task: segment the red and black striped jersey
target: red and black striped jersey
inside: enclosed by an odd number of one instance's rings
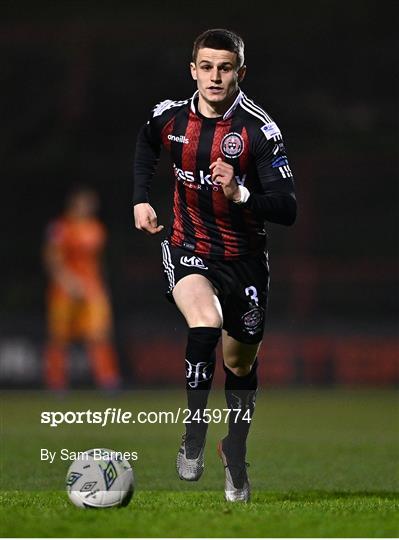
[[[196,254],[213,259],[231,259],[260,254],[266,246],[265,220],[290,226],[296,219],[296,205],[293,178],[288,162],[280,130],[270,116],[240,90],[234,102],[223,116],[215,118],[204,117],[198,110],[198,91],[190,99],[182,101],[167,100],[160,103],[153,109],[151,118],[141,130],[137,140],[135,159],[135,173],[134,204],[149,202],[149,191],[162,146],[170,153],[175,181],[173,215],[169,235],[170,244],[182,247]],[[232,165],[237,183],[246,187],[250,193],[249,199],[241,205],[226,199],[221,186],[212,181],[209,165],[220,158]]]

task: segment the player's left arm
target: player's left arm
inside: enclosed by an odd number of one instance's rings
[[[258,218],[283,225],[291,225],[296,221],[297,207],[293,177],[286,154],[282,138],[275,141],[271,138],[267,138],[264,131],[260,130],[256,135],[252,150],[255,160],[256,167],[263,193],[250,192],[245,186],[238,185],[235,178],[233,166],[219,158],[210,165],[213,181],[222,186],[226,198],[236,203],[241,204],[250,209]],[[275,131],[279,133],[277,126],[273,123]]]
[[[252,152],[263,193],[248,193],[247,199],[244,204],[253,211],[256,216],[267,221],[289,226],[295,222],[297,213],[297,206],[293,175],[289,164],[281,134],[277,126],[273,122],[257,130],[252,146]],[[274,139],[272,135],[278,135]]]

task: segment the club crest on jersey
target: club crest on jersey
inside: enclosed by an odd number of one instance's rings
[[[243,139],[241,135],[235,132],[232,132],[225,135],[222,140],[221,145],[221,150],[224,156],[230,158],[238,158],[242,153],[244,149],[244,143]]]
[[[190,267],[194,267],[202,269],[207,270],[208,268],[200,257],[194,256],[188,257],[190,256],[182,256],[180,260],[180,263],[185,266]]]

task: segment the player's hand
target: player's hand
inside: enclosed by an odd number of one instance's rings
[[[241,197],[239,188],[234,175],[234,170],[233,166],[225,162],[220,158],[219,158],[209,166],[212,173],[212,179],[216,184],[221,185],[224,193],[227,199],[234,201],[239,201]]]
[[[135,227],[140,230],[144,231],[150,234],[156,234],[164,229],[164,225],[158,225],[157,216],[153,208],[147,203],[139,203],[134,206],[134,215]]]

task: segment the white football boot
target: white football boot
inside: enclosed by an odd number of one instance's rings
[[[247,470],[248,464],[245,462],[238,464],[228,463],[226,455],[223,450],[223,441],[221,440],[218,444],[217,450],[225,469],[225,500],[231,502],[248,502],[250,499],[250,486],[247,474]]]
[[[205,439],[201,448],[186,442],[186,435],[183,434],[180,448],[179,449],[176,460],[176,468],[180,479],[188,481],[197,481],[202,475],[204,468],[204,457]]]

